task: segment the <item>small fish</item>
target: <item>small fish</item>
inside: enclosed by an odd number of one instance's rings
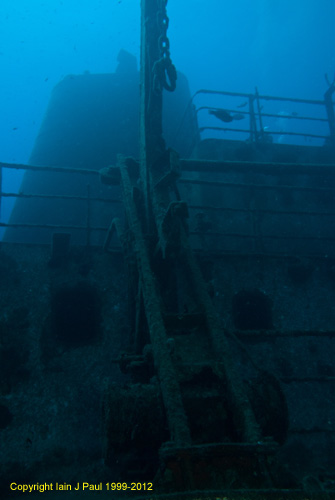
[[[237,120],[241,120],[245,118],[244,115],[240,114],[236,114],[232,115],[227,111],[223,109],[217,109],[215,110],[211,109],[208,113],[213,115],[222,121],[226,123],[233,122],[231,121]]]
[[[242,108],[246,106],[247,106],[248,102],[246,101],[242,103],[238,105],[237,104],[237,108]]]
[[[18,127],[13,127],[12,130],[14,131],[18,130]]]

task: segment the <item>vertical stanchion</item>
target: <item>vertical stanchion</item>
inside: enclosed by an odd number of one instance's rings
[[[333,145],[335,145],[335,121],[334,108],[332,100],[332,96],[335,91],[335,79],[324,94],[324,99],[327,115],[329,125],[330,135],[330,140]]]
[[[1,221],[1,216],[2,200],[2,167],[0,164],[0,219]]]
[[[86,244],[89,249],[91,241],[90,235],[91,237],[91,209],[90,190],[90,184],[87,184],[87,215],[86,234]]]
[[[254,107],[254,96],[250,95],[252,96],[249,96],[249,103],[250,123],[250,141],[252,142],[256,141],[257,143],[257,132],[255,116]]]
[[[263,142],[264,139],[264,131],[263,127],[261,109],[259,96],[258,89],[256,86],[255,91],[255,95],[257,103],[257,109],[259,121],[260,131],[260,137]]]

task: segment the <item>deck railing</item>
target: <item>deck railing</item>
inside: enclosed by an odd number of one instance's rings
[[[202,89],[195,92],[188,104],[176,134],[176,137],[185,125],[186,118],[192,109],[199,122],[205,123],[198,128],[199,135],[194,138],[193,146],[205,133],[212,131],[217,138],[217,133],[224,138],[223,133],[229,132],[233,140],[239,139],[242,133],[250,142],[284,142],[283,138],[292,137],[293,141],[303,138],[311,144],[328,142],[335,145],[335,132],[334,103],[332,99],[332,94],[329,90],[325,93],[324,100],[314,100],[264,95],[260,95],[256,87],[255,94]],[[231,123],[214,126],[212,120],[208,124],[203,113],[223,109],[232,116],[237,114],[248,119],[248,127],[237,126],[242,122],[232,120]],[[264,109],[266,103],[270,103],[275,108],[279,103],[285,106],[304,105],[303,114],[294,111],[290,112],[281,111],[277,112],[268,111]],[[295,124],[294,130],[280,130],[274,126],[275,121],[287,121]],[[231,107],[231,103],[237,99],[244,101],[235,107]],[[203,96],[201,105],[197,104],[199,96]],[[318,128],[324,129],[324,134],[314,130]],[[229,102],[228,106],[224,106],[225,98]],[[325,125],[329,128],[329,135],[327,131]],[[305,129],[299,126],[305,124]],[[305,109],[309,110],[307,115]],[[324,117],[320,116],[324,112]]]
[[[216,243],[211,250],[219,249],[220,253],[226,253],[221,243],[228,238],[249,241],[249,253],[270,254],[274,252],[267,246],[272,242],[283,241],[283,251],[276,249],[275,255],[293,255],[285,246],[285,241],[292,243],[305,242],[321,247],[314,254],[322,253],[327,246],[329,254],[333,255],[333,248],[335,237],[332,230],[335,213],[331,206],[324,207],[320,200],[320,207],[309,206],[308,197],[314,196],[321,200],[330,199],[334,196],[334,165],[294,164],[274,164],[267,162],[258,163],[250,162],[217,162],[181,160],[181,170],[183,174],[179,181],[179,186],[193,189],[197,186],[202,189],[213,190],[221,189],[225,192],[234,190],[253,191],[255,197],[258,193],[270,191],[281,195],[306,197],[305,203],[285,208],[281,206],[230,206],[230,202],[224,206],[214,203],[199,203],[200,199],[188,199],[191,220],[190,237],[195,238],[196,248],[199,239],[211,241],[215,238]],[[84,216],[82,225],[75,225],[60,221],[56,224],[15,220],[15,222],[0,222],[0,228],[38,228],[57,231],[69,230],[80,231],[85,235],[88,247],[92,244],[91,235],[93,231],[104,232],[107,238],[111,223],[116,211],[122,211],[122,197],[103,197],[91,196],[88,186],[87,196],[56,194],[13,193],[0,191],[0,198],[13,197],[17,198],[74,201],[82,203],[84,215],[86,209],[86,226]],[[330,231],[313,230],[305,232],[282,231],[278,234],[272,232],[262,231],[262,222],[276,215],[283,218],[298,219],[301,223],[303,228],[307,228],[310,219],[316,217],[320,223],[313,226],[318,228],[326,224]],[[248,225],[243,231],[233,227],[213,227],[209,230],[201,231],[192,220],[200,210],[210,221],[214,213],[220,213],[220,220],[233,220],[244,215],[250,218]],[[38,167],[30,165],[23,165],[0,163],[0,174],[3,168],[28,170],[55,173],[65,173],[82,175],[96,179],[100,172],[95,170],[58,167]],[[110,219],[105,225],[93,225],[91,215],[99,203],[111,205],[118,204],[111,212]],[[285,172],[293,176],[290,182],[258,183],[246,181],[243,176],[249,173],[265,176],[279,176]],[[300,184],[298,180],[299,174],[308,177],[318,175],[325,176],[329,181],[324,186],[317,183],[305,185],[305,181]],[[244,175],[232,181],[223,174],[233,172]],[[188,173],[200,173],[206,173],[207,178],[188,177]],[[221,174],[220,178],[212,177],[214,173]],[[302,253],[306,254],[307,246]]]
[[[44,194],[3,192],[3,169],[55,173],[84,175],[90,177],[98,177],[101,173],[97,170],[66,167],[42,166],[38,166],[22,164],[6,163],[0,162],[0,221],[1,219],[1,212],[2,202],[4,198],[38,199],[54,200],[77,201],[84,203],[84,208],[86,205],[86,225],[60,224],[51,224],[16,222],[0,222],[0,228],[34,228],[62,230],[70,230],[85,231],[87,236],[87,242],[89,245],[90,235],[93,231],[107,232],[108,227],[92,226],[90,222],[91,220],[92,203],[119,204],[122,202],[121,198],[114,199],[110,198],[91,196],[89,181],[87,184],[87,195],[85,196],[58,194]]]

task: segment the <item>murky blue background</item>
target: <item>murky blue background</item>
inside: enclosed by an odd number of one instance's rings
[[[264,94],[321,99],[327,87],[325,72],[332,81],[335,70],[335,1],[329,0],[168,0],[169,34],[172,60],[178,69],[187,75],[192,93],[201,88],[246,92],[254,92],[255,86]],[[140,22],[140,0],[0,0],[0,66],[1,70],[0,89],[0,161],[22,163],[27,162],[53,87],[66,75],[85,72],[104,73],[115,71],[117,53],[123,48],[139,56]],[[19,188],[21,173],[4,171],[3,191],[13,191]],[[4,200],[2,220],[6,220],[11,207],[10,200]]]

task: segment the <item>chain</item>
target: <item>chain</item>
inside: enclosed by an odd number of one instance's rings
[[[160,57],[155,63],[153,67],[153,71],[154,75],[153,80],[153,89],[156,94],[161,93],[163,88],[171,92],[175,90],[176,86],[177,74],[176,69],[172,62],[170,55],[170,43],[167,34],[169,23],[169,19],[166,11],[166,7],[168,0],[158,0],[158,5],[157,20],[158,28],[161,34],[158,41],[158,45]]]

